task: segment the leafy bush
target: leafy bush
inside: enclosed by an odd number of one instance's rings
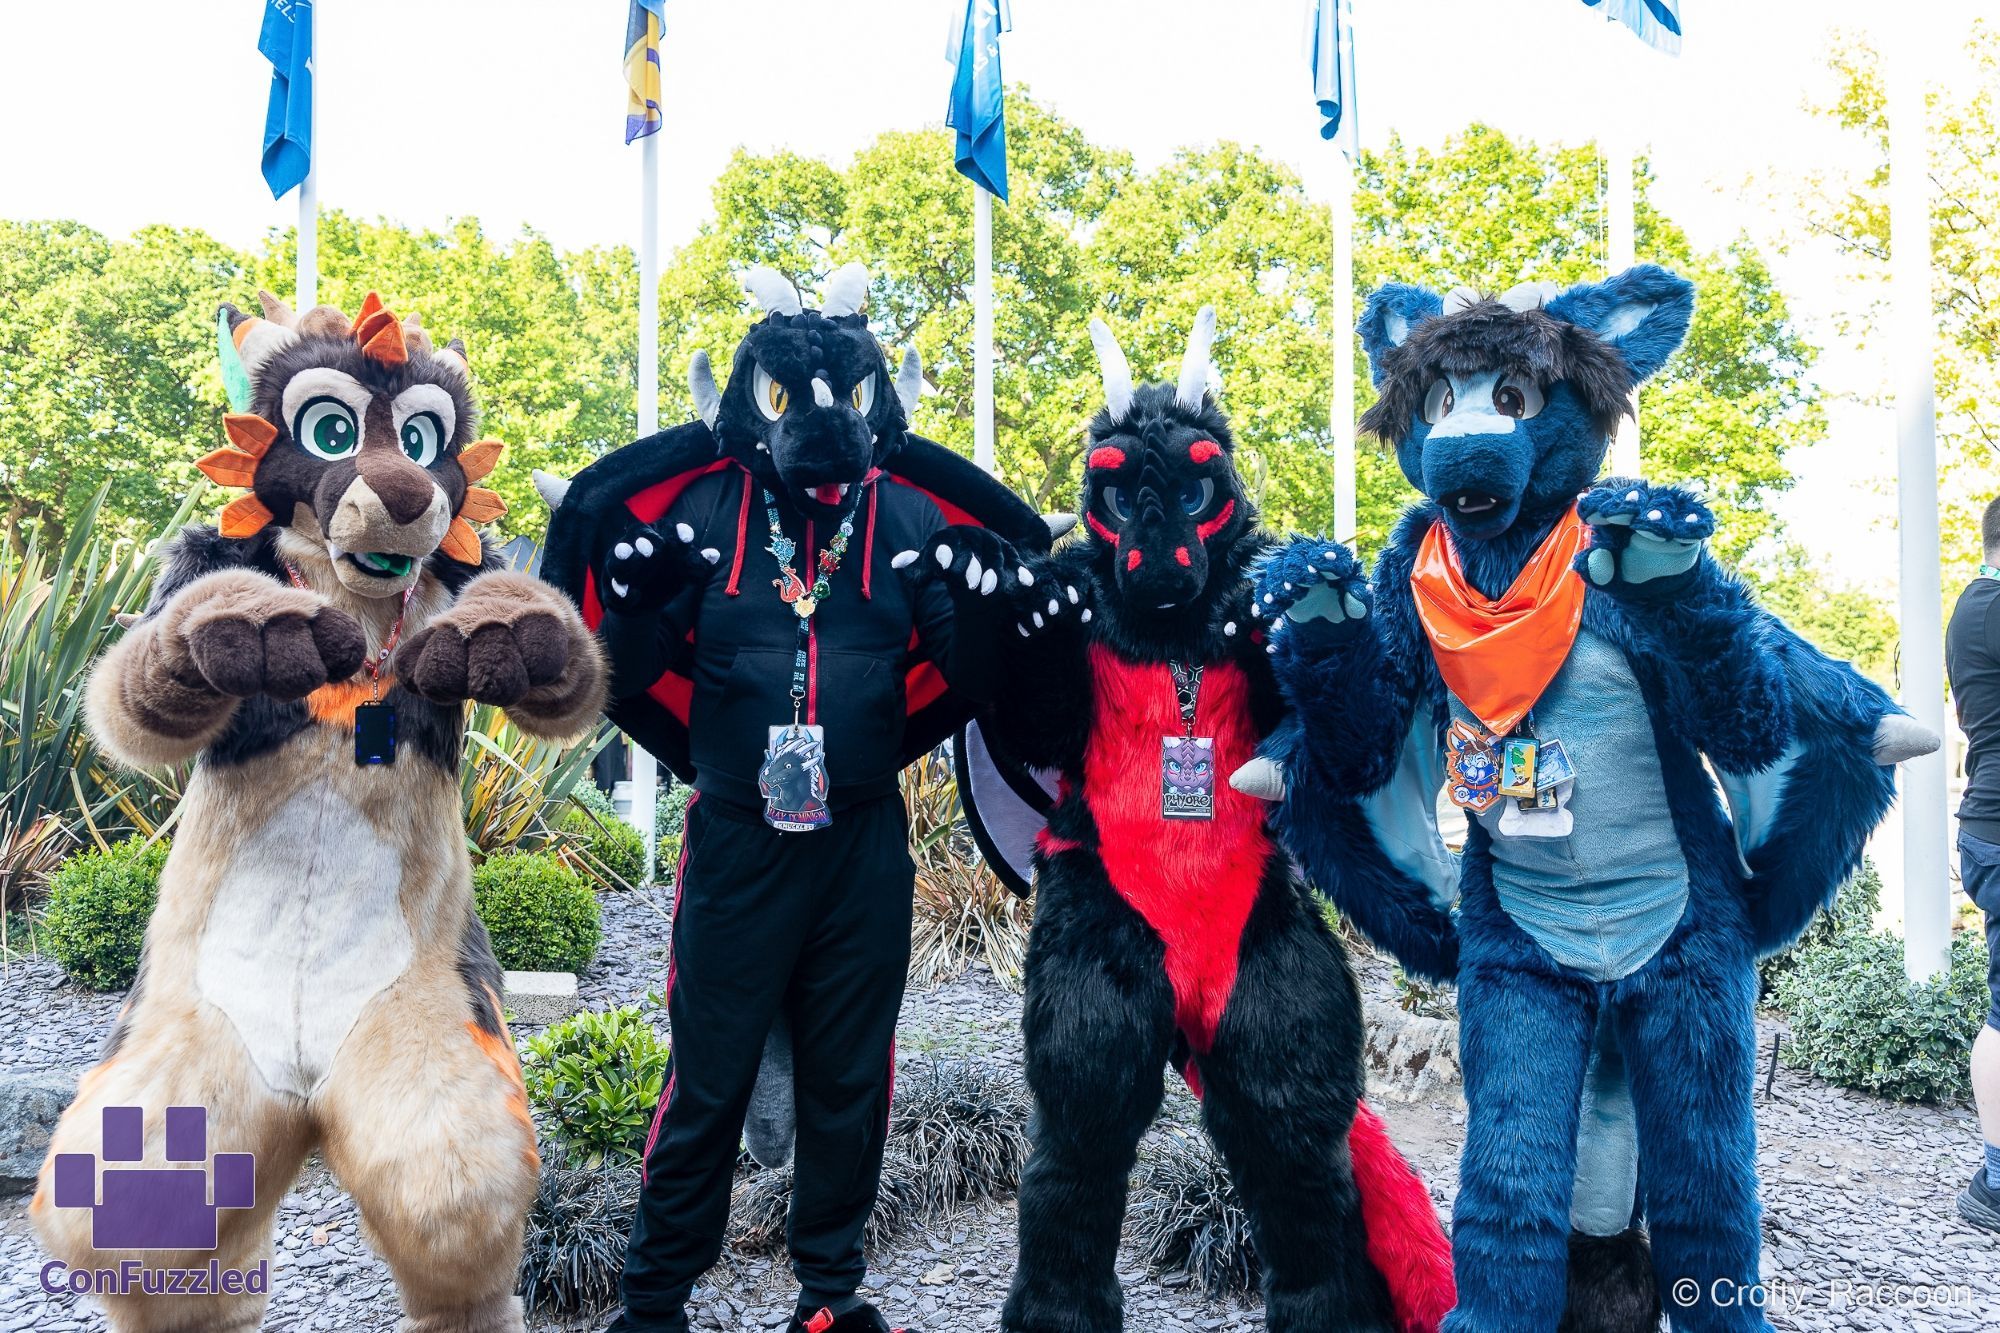
[[[643,835],[615,814],[601,814],[594,809],[578,808],[563,817],[561,828],[579,839],[583,852],[605,873],[625,887],[638,886],[646,881],[646,861]],[[595,791],[593,786],[580,789]]]
[[[503,852],[491,855],[473,871],[475,903],[491,937],[494,951],[503,969],[531,971],[581,971],[594,957],[602,934],[597,900],[584,878],[551,854]]]
[[[1140,1158],[1129,1215],[1130,1234],[1146,1264],[1157,1274],[1183,1273],[1210,1296],[1255,1292],[1261,1284],[1261,1267],[1250,1232],[1248,1215],[1219,1155],[1201,1131],[1176,1126],[1166,1129]]]
[[[608,1158],[637,1158],[641,1153],[666,1075],[669,1048],[635,1004],[604,1011],[585,1011],[553,1025],[526,1041],[521,1065],[530,1103],[550,1133],[595,1164]]]
[[[664,881],[672,877],[684,834],[686,809],[693,795],[692,787],[670,778],[663,770],[661,777],[663,783],[656,800],[656,877]]]
[[[1781,1050],[1785,1062],[1842,1085],[1906,1101],[1937,1102],[1969,1095],[1969,1051],[1989,1009],[1985,942],[1969,931],[1954,936],[1948,975],[1920,985],[1910,983],[1903,969],[1903,942],[1891,934],[1851,931],[1834,941],[1805,951],[1777,984],[1777,1003],[1790,1016],[1791,1036]]]
[[[639,1170],[629,1163],[610,1167],[578,1161],[558,1143],[551,1145],[541,1171],[536,1199],[530,1211],[516,1290],[530,1310],[557,1315],[593,1314],[615,1304],[640,1184]]]
[[[149,844],[133,838],[102,850],[92,850],[68,858],[50,880],[50,895],[43,926],[42,943],[75,981],[99,992],[128,989],[137,974],[146,926],[157,902],[159,880],[170,848],[164,841]]]

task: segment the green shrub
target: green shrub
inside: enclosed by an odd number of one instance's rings
[[[606,871],[627,886],[637,886],[645,883],[645,847],[642,835],[616,814],[602,814],[594,809],[574,809],[562,819],[562,829],[575,835],[582,844],[583,851]]]
[[[1873,862],[1865,860],[1861,869],[1838,890],[1833,905],[1818,916],[1796,942],[1788,948],[1761,961],[1759,965],[1762,991],[1768,994],[1774,991],[1780,978],[1795,968],[1798,960],[1813,949],[1830,945],[1852,934],[1866,934],[1872,930],[1874,919],[1880,908],[1881,880]]]
[[[1777,982],[1778,1005],[1790,1016],[1791,1035],[1782,1052],[1786,1062],[1839,1084],[1906,1101],[1935,1102],[1969,1095],[1968,1054],[1988,1010],[1986,945],[1973,932],[1959,932],[1953,939],[1949,975],[1920,985],[1910,983],[1903,970],[1903,940],[1890,934],[1851,931],[1830,943],[1806,950]]]
[[[656,829],[657,847],[656,862],[659,877],[663,879],[671,877],[684,833],[685,813],[694,791],[691,787],[667,776],[663,769],[662,780],[665,785],[660,789],[656,803]]]
[[[584,1011],[527,1040],[522,1066],[530,1102],[547,1130],[595,1165],[606,1158],[635,1158],[640,1155],[665,1078],[669,1049],[635,1004],[605,1011]]]
[[[586,880],[555,857],[544,853],[500,853],[489,856],[473,873],[476,908],[491,937],[494,951],[502,967],[511,970],[580,972],[594,958],[601,934],[598,903]]]
[[[42,943],[74,980],[96,991],[128,989],[137,974],[145,929],[158,898],[158,883],[170,848],[165,841],[148,844],[134,838],[114,845],[108,850],[92,850],[68,858],[50,879],[50,895],[42,930]]]
[[[570,792],[571,798],[588,811],[606,818],[617,818],[618,814],[611,796],[598,788],[594,782],[586,779],[577,783]]]

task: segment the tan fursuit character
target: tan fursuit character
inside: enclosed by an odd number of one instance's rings
[[[149,610],[97,666],[88,689],[89,720],[106,750],[133,766],[197,760],[130,1000],[57,1130],[30,1212],[50,1254],[74,1272],[137,1258],[147,1269],[255,1270],[271,1253],[271,1215],[314,1148],[359,1204],[367,1237],[394,1270],[410,1333],[483,1333],[524,1327],[512,1290],[539,1162],[515,1053],[499,1008],[500,973],[474,909],[458,787],[466,699],[500,705],[530,735],[568,739],[593,726],[605,698],[602,657],[570,602],[539,580],[499,569],[469,525],[502,512],[497,496],[472,484],[491,470],[500,445],[475,439],[468,369],[459,343],[436,349],[414,319],[399,323],[372,295],[354,321],[325,305],[299,317],[266,295],[263,320],[224,307],[225,365],[250,411],[225,420],[232,446],[202,460],[207,475],[250,492],[225,508],[219,528],[190,527],[171,546]],[[255,1330],[268,1300],[264,1294],[144,1294],[101,1296],[118,1333]],[[200,1193],[167,1173],[202,1170],[213,1157],[213,1243],[139,1249],[172,1209],[131,1207],[131,1168],[155,1169],[154,1195]],[[206,1108],[205,1140],[192,1155],[170,1108]],[[254,1191],[237,1184],[240,1168],[215,1154],[253,1154]]]

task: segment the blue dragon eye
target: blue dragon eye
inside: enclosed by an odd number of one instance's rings
[[[1181,489],[1179,499],[1182,508],[1185,513],[1192,516],[1203,512],[1208,506],[1215,492],[1215,482],[1209,478],[1197,478],[1184,482]]]

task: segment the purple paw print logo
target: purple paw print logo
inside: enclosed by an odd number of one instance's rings
[[[102,1200],[97,1199],[98,1158],[88,1153],[57,1154],[53,1171],[53,1203],[59,1208],[87,1208],[93,1211],[93,1247],[100,1250],[147,1249],[213,1250],[217,1246],[219,1209],[252,1207],[255,1201],[255,1161],[253,1153],[217,1153],[208,1170],[108,1165],[143,1161],[145,1141],[143,1108],[115,1105],[102,1111]],[[165,1109],[165,1158],[170,1162],[207,1162],[206,1107],[169,1107]]]

